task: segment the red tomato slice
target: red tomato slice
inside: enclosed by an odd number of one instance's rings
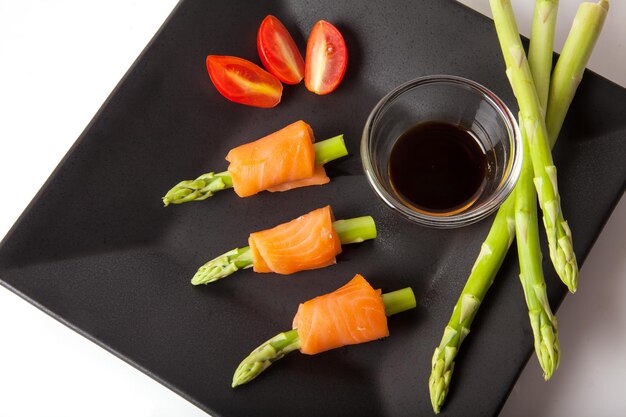
[[[306,54],[305,77],[305,85],[307,89],[317,94],[322,95],[327,94],[335,90],[341,81],[345,73],[347,66],[347,48],[343,37],[336,27],[326,21],[320,20],[314,26],[308,40]]]
[[[231,101],[251,106],[266,108],[274,107],[281,101],[282,91],[282,85],[278,79],[252,62],[237,57],[209,55],[206,60],[207,69],[210,77],[218,92]]]
[[[275,16],[269,15],[262,22],[258,32],[257,41],[258,52],[261,60],[266,69],[274,75],[281,81],[287,84],[298,84],[302,79],[304,75],[304,61],[295,42],[283,24]]]

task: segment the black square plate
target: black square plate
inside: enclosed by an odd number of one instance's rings
[[[488,86],[515,109],[492,22],[453,1],[278,1],[256,2],[185,0],[180,3],[0,246],[0,282],[64,323],[156,379],[215,416],[386,416],[390,417],[432,415],[427,387],[431,356],[490,224],[489,220],[462,229],[445,231],[427,229],[402,221],[375,197],[362,173],[358,149],[361,131],[370,109],[390,88],[418,76],[441,73],[465,76]],[[626,91],[589,72],[583,81],[555,151],[565,212],[573,230],[576,254],[582,262],[624,189],[626,177]],[[258,61],[255,42],[258,25],[268,13],[280,17],[303,50],[310,27],[321,18],[335,23],[345,35],[351,61],[341,88],[329,96],[317,97],[301,86],[286,87],[281,105],[268,111],[226,102],[213,88],[205,70],[206,54],[235,55]],[[383,341],[344,348],[311,357],[293,353],[249,385],[232,390],[229,383],[236,365],[252,348],[290,325],[298,303],[341,286],[358,272],[385,291],[411,285],[416,293],[419,308],[390,319],[391,337]],[[223,157],[234,146],[262,136],[300,118],[309,122],[320,139],[344,132],[351,157],[329,164],[330,185],[240,199],[226,191],[207,201],[163,209],[160,198],[175,181],[226,167]],[[459,355],[450,396],[442,415],[496,415],[530,354],[532,339],[515,256],[508,257]],[[379,239],[345,248],[336,266],[286,277],[247,271],[210,287],[194,288],[188,282],[196,268],[209,258],[246,242],[247,233],[277,224],[329,203],[339,218],[372,214],[379,224]],[[550,300],[557,305],[566,293],[545,261]]]

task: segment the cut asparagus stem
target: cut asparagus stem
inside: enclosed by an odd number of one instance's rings
[[[225,171],[217,174],[211,172],[204,174],[193,180],[188,180],[182,181],[167,192],[167,194],[162,198],[165,208],[170,204],[179,204],[195,200],[198,201],[204,200],[212,196],[215,192],[230,188],[232,188],[232,179],[229,173]]]
[[[521,41],[510,0],[490,0],[491,7],[497,32],[507,69],[507,74],[520,109],[521,118],[520,123],[524,125],[534,172],[534,181],[543,215],[543,222],[547,237],[551,260],[559,277],[568,287],[571,292],[576,292],[578,270],[569,227],[562,214],[558,189],[557,172],[552,157],[545,121],[532,76]]]
[[[440,343],[433,356],[432,371],[429,380],[431,402],[436,413],[438,413],[446,398],[454,366],[454,359],[460,346],[462,339],[449,336],[460,333],[469,333],[469,327],[478,310],[468,313],[471,317],[465,317],[465,328],[460,325],[457,313],[461,308],[463,298],[468,295],[480,299],[484,297],[498,271],[515,235],[515,199],[516,191],[514,191],[500,208],[477,258],[471,273],[461,294]],[[554,79],[572,80],[583,75],[583,70],[577,71],[586,67],[591,52],[573,48],[564,49],[556,65],[552,77],[546,121],[554,120],[554,127],[550,131],[550,140],[552,145],[555,143],[578,83],[556,83]],[[598,19],[593,10],[580,7],[577,16],[582,13],[588,16],[590,25],[585,24],[573,25],[567,40],[578,38],[583,48],[592,48],[594,43],[588,39],[597,39],[604,19]],[[608,9],[606,1],[601,1],[595,6],[603,9],[605,14]],[[549,104],[552,103],[561,103],[562,106]],[[564,88],[555,88],[561,84]],[[476,295],[471,291],[478,291]]]
[[[179,204],[194,201],[201,201],[213,196],[215,192],[231,188],[233,187],[231,175],[226,171],[216,174],[212,172],[207,173],[200,176],[194,180],[188,180],[182,181],[168,191],[162,199],[165,207],[171,204]],[[348,155],[342,135],[337,136],[314,144],[315,155],[317,164],[323,164],[342,157]]]
[[[233,388],[251,381],[271,365],[271,364],[285,356],[289,352],[300,349],[300,341],[298,335],[297,328],[289,331],[280,333],[264,343],[251,352],[240,364],[237,368],[234,374],[232,384]],[[411,288],[409,287],[389,293],[381,294],[385,309],[385,314],[389,316],[414,308],[416,304],[415,296]]]
[[[344,141],[343,134],[331,138],[320,142],[314,143],[315,159],[316,164],[323,165],[331,161],[347,155],[349,155]]]
[[[406,288],[387,293],[381,295],[385,308],[385,312],[386,316],[390,316],[412,309],[416,307],[416,300],[413,291],[411,287],[406,287]]]
[[[253,266],[252,253],[249,246],[234,249],[209,261],[198,269],[191,281],[192,285],[208,284],[228,276],[241,269],[246,269]],[[375,223],[371,216],[366,216],[344,220],[340,220],[333,222],[333,228],[337,231],[342,245],[362,242],[366,240],[374,239],[377,235]]]
[[[360,243],[366,240],[375,239],[377,235],[377,232],[374,220],[370,215],[361,217],[344,220],[340,220],[333,222],[333,228],[338,234],[342,244]]]

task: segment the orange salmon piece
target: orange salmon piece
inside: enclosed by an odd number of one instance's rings
[[[253,255],[253,268],[255,272],[274,272],[280,274],[290,274],[298,271],[322,268],[336,263],[336,255],[341,253],[341,243],[339,237],[332,224],[334,219],[330,205],[313,211],[288,222],[267,230],[251,233],[248,241]]]
[[[231,150],[225,158],[229,163],[228,171],[232,178],[234,190],[241,198],[253,195],[259,192],[290,183],[312,178],[316,174],[315,153],[313,145],[314,137],[311,127],[303,121],[297,121],[276,132],[255,141],[237,147]],[[296,186],[314,185],[312,184],[303,184]],[[293,186],[285,189],[296,188]],[[324,172],[323,176],[327,178]],[[284,190],[274,189],[278,191]]]
[[[323,165],[316,165],[314,173],[312,177],[304,179],[288,182],[274,187],[268,188],[268,191],[273,192],[279,192],[286,191],[297,188],[315,185],[323,185],[330,182],[330,178],[327,176]]]
[[[315,354],[343,346],[362,343],[375,340],[389,336],[384,306],[380,290],[376,290],[358,273],[352,280],[342,287],[331,293],[317,297],[304,303],[300,304],[293,321],[293,328],[297,329],[301,345],[300,351],[305,354]]]

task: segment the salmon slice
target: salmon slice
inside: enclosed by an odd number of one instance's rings
[[[330,206],[326,206],[299,217],[289,222],[264,231],[252,233],[248,241],[253,255],[253,268],[255,272],[273,272],[281,274],[289,274],[300,271],[325,267],[336,263],[336,255],[341,253],[341,243],[339,237],[332,224],[334,219]]]
[[[241,197],[246,197],[268,189],[292,182],[312,178],[316,172],[313,130],[305,121],[297,121],[276,132],[250,143],[239,146],[231,150],[225,158],[230,162],[228,169],[233,181],[234,191]]]
[[[322,185],[326,184],[330,182],[330,178],[326,174],[325,169],[323,165],[316,165],[314,173],[312,177],[304,179],[288,182],[274,187],[268,188],[268,191],[273,192],[279,192],[286,191],[297,188],[316,185]]]
[[[389,336],[384,304],[381,295],[381,291],[373,289],[370,285],[361,275],[357,274],[350,282],[332,293],[317,297],[300,305],[293,321],[293,328],[297,330],[301,345],[300,351],[305,354],[315,354],[343,346],[362,343],[382,338]]]

